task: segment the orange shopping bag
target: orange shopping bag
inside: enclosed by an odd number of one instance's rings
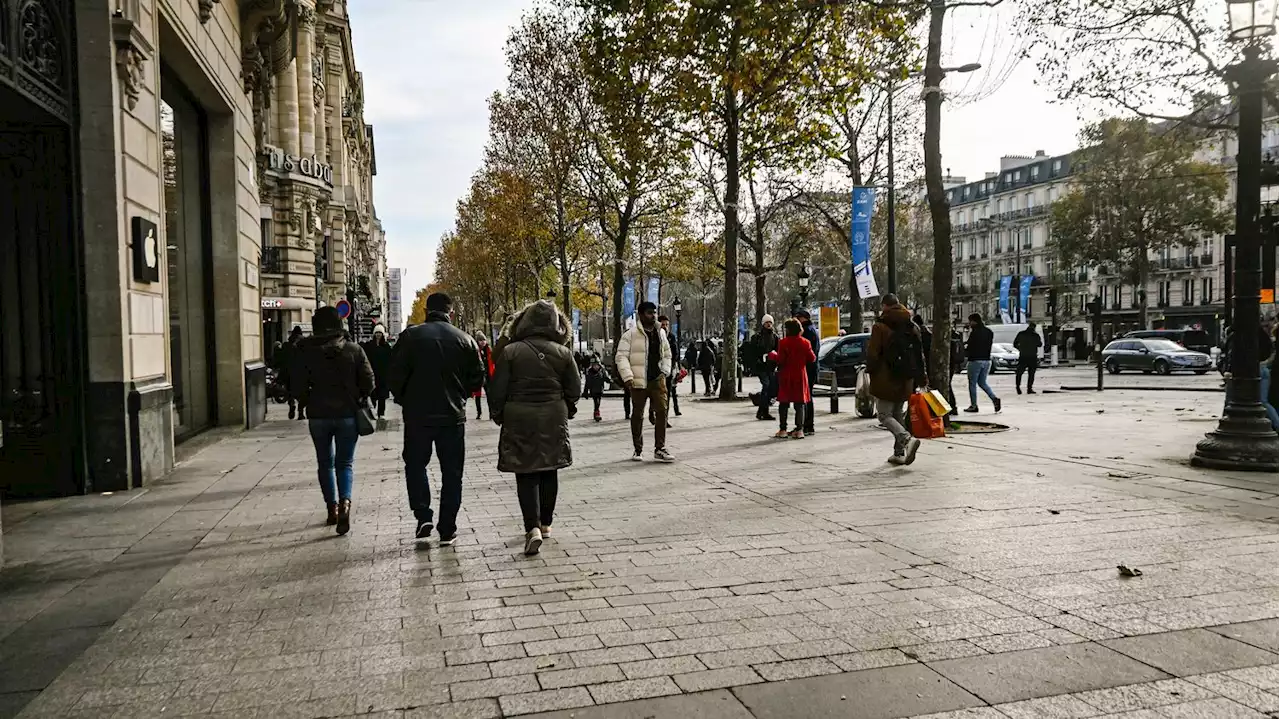
[[[911,395],[908,401],[910,428],[912,435],[918,438],[933,438],[945,436],[944,424],[942,418],[934,416],[927,400],[924,395],[917,393]]]

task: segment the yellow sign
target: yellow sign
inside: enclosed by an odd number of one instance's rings
[[[1264,289],[1266,288],[1260,290],[1260,300],[1262,304],[1275,304],[1275,289]]]
[[[833,337],[839,335],[839,307],[820,307],[820,314],[819,333],[821,338]]]

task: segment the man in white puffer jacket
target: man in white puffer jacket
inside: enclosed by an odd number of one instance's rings
[[[633,461],[642,461],[644,419],[646,401],[651,401],[655,410],[655,446],[654,459],[669,463],[675,458],[664,448],[668,413],[667,378],[672,370],[671,348],[665,332],[656,322],[656,304],[646,301],[638,306],[638,323],[631,329],[624,332],[617,345],[615,361],[619,378],[632,399],[631,430],[634,448]]]

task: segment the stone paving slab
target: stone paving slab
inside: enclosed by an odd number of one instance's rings
[[[777,682],[735,689],[735,694],[757,719],[790,719],[802,712],[805,717],[816,719],[833,719],[856,716],[862,719],[884,719],[969,708],[983,705],[982,701],[936,672],[922,665],[914,664],[797,680]]]
[[[1146,635],[1103,641],[1102,645],[1176,676],[1183,676],[1273,664],[1276,660],[1276,653],[1263,650],[1204,629],[1193,629],[1181,631]]]
[[[495,470],[497,429],[488,423],[468,423],[467,479],[457,547],[415,541],[404,497],[399,433],[379,433],[359,443],[354,530],[342,539],[325,526],[304,423],[276,421],[216,445],[144,491],[4,508],[7,551],[19,561],[0,572],[0,661],[40,675],[0,690],[0,717],[104,716],[317,717],[490,717],[672,706],[810,682],[827,687],[868,671],[905,676],[949,666],[960,687],[995,706],[956,705],[954,717],[1009,717],[1054,712],[1267,712],[1277,692],[1256,667],[1236,668],[1236,638],[1272,665],[1278,599],[1275,477],[1196,471],[1184,459],[1207,425],[1208,412],[1178,393],[1013,396],[1003,375],[995,385],[1007,398],[1001,420],[1019,431],[930,441],[912,467],[886,466],[888,435],[868,421],[818,412],[819,433],[803,442],[773,442],[746,405],[688,401],[670,436],[677,464],[633,463],[619,403],[607,404],[604,423],[574,423],[575,465],[564,472],[553,535],[537,558],[523,557],[513,481]],[[1206,629],[1234,651],[1210,653],[1181,680],[1096,643]],[[1051,687],[1015,676],[1018,692],[1002,694],[956,668],[1025,663],[1028,655],[1072,679]],[[1074,669],[1070,659],[1108,651],[1106,663]],[[888,717],[945,710],[903,704]],[[1118,577],[1119,562],[1144,569],[1140,579]],[[14,651],[51,650],[46,662]],[[49,643],[61,631],[79,641]],[[26,674],[0,670],[0,682]]]

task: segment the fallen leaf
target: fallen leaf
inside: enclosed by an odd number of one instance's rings
[[[1036,473],[1036,477],[1042,477],[1046,476],[1042,473],[1038,472]]]
[[[557,662],[553,660],[538,663],[537,668],[540,669],[548,669],[556,666]]]
[[[1125,565],[1121,564],[1116,566],[1121,577],[1138,577],[1143,575],[1143,572],[1139,569],[1135,568],[1131,568]]]
[[[1059,515],[1061,511],[1057,510],[1049,509],[1051,510],[1048,510],[1050,514],[1055,515]]]
[[[1107,459],[1116,460],[1122,460],[1126,458],[1122,456],[1109,456],[1111,457],[1107,457]]]
[[[1125,472],[1108,472],[1107,477],[1111,478],[1124,479],[1128,479],[1137,477],[1138,475],[1133,473]]]
[[[1089,456],[1077,455],[1069,455],[1069,458],[1074,459],[1087,459],[1091,458]]]
[[[1095,413],[1100,414],[1105,413],[1105,409],[1099,409],[1095,410]]]

